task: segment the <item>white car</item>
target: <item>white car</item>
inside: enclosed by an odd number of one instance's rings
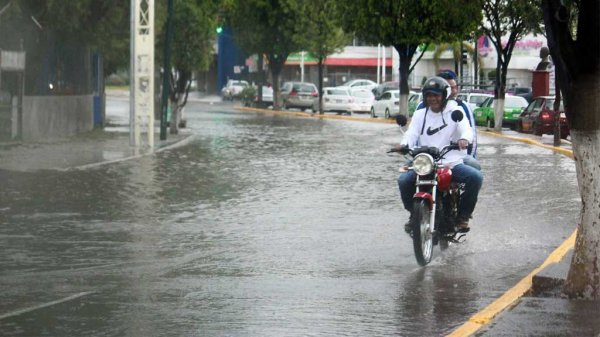
[[[322,97],[323,103],[323,111],[332,111],[334,112],[351,114],[354,106],[354,97],[350,95],[348,88],[344,87],[327,87],[323,89],[323,93]],[[314,112],[319,111],[319,100],[317,96],[314,101],[312,108]]]
[[[342,86],[347,87],[351,89],[364,89],[371,90],[377,87],[378,86],[376,82],[366,79],[354,79],[342,84]]]
[[[375,117],[384,116],[385,118],[389,118],[395,116],[399,114],[399,108],[400,90],[392,90],[384,93],[377,99],[374,101],[370,111],[371,116],[375,118]]]
[[[468,104],[471,109],[471,111],[473,111],[478,107],[480,107],[485,100],[490,97],[494,96],[490,94],[480,93],[460,93],[459,95],[458,93],[458,98]]]
[[[354,98],[354,105],[351,112],[360,113],[369,113],[375,99],[373,92],[367,89],[353,89],[349,92]]]
[[[221,93],[223,100],[232,100],[236,97],[241,93],[243,89],[249,86],[249,84],[247,81],[239,80],[228,80],[227,84],[222,88]]]

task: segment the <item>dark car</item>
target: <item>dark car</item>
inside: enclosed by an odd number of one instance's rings
[[[512,95],[520,96],[526,99],[528,103],[531,103],[533,99],[533,92],[531,87],[515,87],[508,91],[508,93],[514,94]]]
[[[519,117],[517,125],[517,131],[522,132],[530,132],[536,135],[549,134],[554,134],[555,113],[554,108],[555,96],[540,96],[533,99],[533,100],[524,110]],[[560,118],[559,120],[561,137],[565,138],[570,134],[565,114],[565,113],[562,101],[559,108]]]

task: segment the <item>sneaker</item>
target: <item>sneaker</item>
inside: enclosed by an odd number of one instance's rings
[[[459,217],[456,226],[456,231],[460,233],[466,233],[470,230],[469,225],[469,218],[467,217]]]

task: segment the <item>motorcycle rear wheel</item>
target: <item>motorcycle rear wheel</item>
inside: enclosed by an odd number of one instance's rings
[[[432,227],[430,223],[430,207],[428,202],[424,200],[419,201],[414,203],[413,207],[412,222],[411,221],[413,243],[414,251],[416,259],[419,265],[424,266],[428,264],[431,261],[433,253],[433,238]]]

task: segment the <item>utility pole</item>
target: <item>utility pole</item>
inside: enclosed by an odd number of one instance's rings
[[[172,23],[173,7],[173,0],[168,0],[168,10],[165,34],[164,61],[163,59],[163,81],[162,86],[161,109],[160,134],[160,140],[167,140],[167,124],[168,104],[170,92],[170,76],[171,72],[170,61],[170,52]]]
[[[154,26],[154,0],[131,0],[130,65],[130,145],[136,147],[140,146],[142,128],[144,127],[147,134],[146,146],[150,147],[154,147]]]

